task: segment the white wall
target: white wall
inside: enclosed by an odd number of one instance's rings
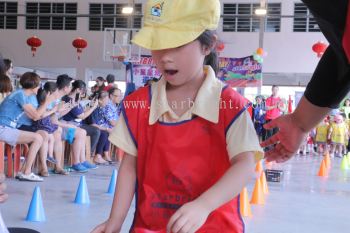
[[[76,69],[76,78],[88,80],[92,77],[106,69],[110,72],[113,68],[113,64],[102,61],[103,45],[103,32],[88,31],[88,18],[78,18],[78,30],[74,31],[56,31],[34,30],[25,30],[25,17],[18,17],[18,30],[0,30],[0,51],[4,57],[12,58],[16,66],[27,67],[46,68],[47,72],[51,68],[56,68]],[[316,55],[312,52],[311,47],[314,43],[320,40],[325,40],[321,33],[292,33],[293,23],[293,18],[286,18],[282,20],[281,33],[265,33],[265,44],[264,48],[268,53],[263,66],[263,71],[270,74],[265,77],[276,76],[275,73],[281,73],[286,76],[297,77],[299,73],[309,77],[313,71],[318,61]],[[222,56],[235,57],[246,56],[251,54],[258,48],[258,33],[248,33],[238,32],[234,33],[222,32],[222,24],[221,22],[218,30],[219,36],[226,44]],[[61,2],[78,2],[78,13],[89,13],[89,2],[114,3],[121,3],[129,1],[103,0],[80,1],[74,0],[65,0]],[[88,42],[88,46],[84,51],[79,62],[76,57],[76,51],[72,45],[73,39],[79,36],[85,38]],[[43,44],[37,51],[36,57],[31,56],[30,48],[26,44],[26,39],[34,35],[38,36],[42,40]],[[295,0],[281,0],[279,1],[271,0],[268,2],[282,2],[282,15],[293,15],[294,5]],[[19,0],[19,13],[25,13],[25,0]],[[245,0],[233,1],[224,0],[223,2],[231,3],[258,2]],[[116,71],[117,76],[119,80],[123,80],[125,76],[121,73]],[[135,3],[144,2],[144,0],[140,0]]]

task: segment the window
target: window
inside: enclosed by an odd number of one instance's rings
[[[133,19],[133,28],[141,28],[142,24],[142,16],[134,16]],[[138,15],[142,15],[143,11],[142,13],[142,4],[135,4],[134,13],[134,14]]]
[[[77,26],[77,17],[65,16],[63,15],[68,14],[77,14],[77,3],[57,3],[39,2],[41,3],[35,2],[26,2],[26,14],[43,14],[42,16],[26,16],[26,29],[30,29],[53,30],[76,30]],[[57,14],[57,16],[45,16],[44,14]]]
[[[225,16],[224,18],[223,16],[223,31],[226,32],[232,32],[236,31],[236,18],[234,17],[229,17]],[[224,4],[223,14],[236,14],[236,4]]]
[[[267,15],[272,17],[267,18],[265,27],[265,31],[268,32],[280,32],[281,28],[280,29],[281,25],[281,3],[268,3],[267,11]]]
[[[223,4],[223,11],[224,15],[230,14],[235,16],[223,16],[223,32],[258,32],[260,29],[260,18],[254,15],[256,9],[260,7],[260,4],[254,3],[254,4],[241,3],[237,4]],[[281,11],[281,3],[267,3],[267,12],[268,16],[273,16],[267,18],[265,22],[265,32],[280,32],[281,18],[280,19]]]
[[[293,31],[296,32],[320,32],[319,26],[309,10],[308,9],[303,3],[295,3],[294,8],[294,18]]]
[[[17,16],[0,16],[0,29],[17,29]],[[16,2],[0,2],[0,14],[3,13],[18,13],[18,3]]]
[[[107,28],[127,28],[131,27],[136,28],[141,28],[142,16],[127,16],[122,14],[122,8],[126,6],[126,4],[107,4],[91,3],[89,12],[90,16],[89,21],[89,30],[94,31],[101,31]],[[134,4],[134,14],[138,15],[142,14],[142,4]],[[105,15],[103,16],[112,15],[107,17],[102,17],[99,15]]]

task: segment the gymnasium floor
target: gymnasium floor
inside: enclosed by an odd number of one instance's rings
[[[337,158],[332,159],[332,167],[328,178],[321,178],[316,175],[318,171],[321,159],[319,156],[307,156],[301,157],[297,156],[285,164],[277,165],[273,168],[284,170],[284,176],[281,183],[268,183],[270,193],[266,196],[265,205],[257,206],[252,206],[253,218],[244,218],[247,233],[307,233],[311,232],[324,233],[350,232],[350,170],[344,172],[340,170],[341,159]],[[114,167],[110,166],[104,166],[85,175],[87,182],[91,204],[87,206],[74,204],[75,193],[80,179],[80,174],[72,173],[68,176],[52,175],[42,183],[21,182],[11,179],[7,179],[8,191],[10,197],[8,201],[0,207],[5,222],[8,227],[28,227],[44,233],[87,233],[97,224],[106,219],[109,213],[112,202],[112,197],[106,193],[111,175]],[[33,191],[36,185],[40,186],[47,222],[39,223],[26,222],[25,219]],[[121,233],[127,232],[132,220],[134,206],[132,206]],[[248,186],[249,196],[253,188],[254,181]]]

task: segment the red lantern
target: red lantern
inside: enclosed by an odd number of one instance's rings
[[[78,37],[80,38],[76,38],[72,43],[72,44],[77,50],[78,56],[78,60],[80,60],[80,56],[82,52],[83,49],[87,47],[87,41],[82,38]]]
[[[320,42],[315,43],[312,47],[312,50],[318,55],[316,56],[320,58],[321,56],[322,58],[322,56],[327,48],[328,46],[328,45],[324,43],[319,41]]]
[[[216,47],[216,51],[218,52],[222,52],[224,50],[225,46],[226,45],[222,42],[219,42]]]
[[[40,47],[42,44],[42,42],[38,37],[34,36],[27,39],[27,45],[31,47],[32,55],[34,58],[37,48]]]

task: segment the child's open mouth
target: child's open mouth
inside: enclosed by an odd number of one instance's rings
[[[177,70],[173,70],[167,69],[169,70],[165,70],[165,74],[170,75],[174,75],[179,71]]]

